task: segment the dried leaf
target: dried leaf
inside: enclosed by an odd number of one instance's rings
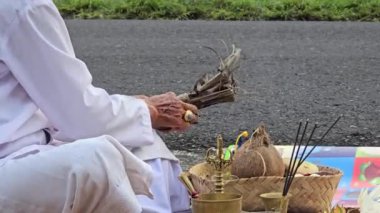
[[[182,94],[178,96],[182,101],[196,105],[199,109],[207,107],[213,105],[226,102],[231,102],[235,100],[234,95],[235,95],[236,83],[233,77],[233,72],[239,68],[240,57],[241,49],[233,47],[232,53],[230,55],[220,62],[217,74],[213,75],[205,73],[199,80],[197,80],[191,92]]]

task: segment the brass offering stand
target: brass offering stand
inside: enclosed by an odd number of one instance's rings
[[[208,149],[206,153],[206,162],[214,166],[216,172],[215,177],[215,192],[218,193],[224,193],[224,180],[223,176],[225,168],[226,168],[231,165],[232,161],[232,158],[227,159],[229,160],[224,159],[223,144],[224,146],[223,140],[221,135],[218,135],[217,138],[216,142],[217,144],[216,153],[211,153],[215,151],[215,149],[213,148]]]
[[[207,150],[206,155],[206,159],[207,163],[211,164],[215,169],[215,193],[204,194],[200,194],[197,198],[192,198],[192,212],[195,213],[211,213],[209,212],[218,213],[240,213],[242,210],[242,195],[238,194],[224,192],[224,171],[232,162],[232,158],[228,159],[224,159],[223,142],[222,136],[218,134],[216,142],[216,148],[211,148]]]

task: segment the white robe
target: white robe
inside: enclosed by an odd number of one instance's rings
[[[109,95],[105,90],[92,86],[92,77],[84,63],[76,58],[66,26],[54,4],[49,0],[10,0],[0,2],[0,177],[0,212],[105,212],[108,208],[117,212],[139,212],[143,209],[159,206],[169,206],[155,212],[167,212],[186,209],[188,205],[188,199],[185,191],[176,178],[180,170],[178,162],[152,128],[148,108],[143,101],[130,96],[118,95]],[[135,194],[150,195],[148,188],[153,176],[169,170],[173,173],[167,177],[161,176],[156,181],[153,177],[152,193],[162,194],[162,189],[169,186],[174,180],[174,189],[167,192],[182,200],[180,205],[172,207],[170,198],[165,205],[156,197],[152,202]],[[68,144],[57,146],[47,144],[43,128],[53,135],[52,144],[62,141]]]

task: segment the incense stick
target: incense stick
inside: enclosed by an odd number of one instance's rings
[[[289,186],[287,186],[289,181],[290,175],[288,175],[292,172],[290,170],[290,166],[292,163],[293,158],[295,150],[295,149],[298,139],[299,134],[302,124],[302,122],[299,122],[299,124],[295,140],[295,143],[292,150],[289,166],[286,172],[285,181],[283,191],[283,196],[286,196],[285,191],[286,193],[286,188]]]
[[[327,130],[318,141],[306,155],[306,151],[317,127],[317,124],[315,124],[309,137],[305,145],[297,164],[297,158],[305,135],[307,131],[308,122],[307,120],[300,140],[298,144],[298,139],[301,127],[302,127],[302,122],[299,123],[299,125],[294,143],[288,169],[286,172],[285,177],[285,181],[282,195],[285,197],[287,195],[291,185],[297,172],[299,168],[302,164],[310,155],[314,150],[316,146],[320,145],[320,144],[323,140],[325,137],[336,124],[340,119],[342,116],[341,114],[335,121]]]
[[[302,145],[302,142],[306,133],[308,125],[308,120],[307,120],[303,131],[302,134],[301,138],[298,145],[296,153],[293,160],[293,164],[288,166],[291,166],[291,169],[290,170],[292,175],[296,168],[297,158],[297,157],[299,154],[300,149]],[[292,177],[291,175],[290,177]],[[289,182],[288,183],[289,185]]]
[[[291,184],[292,183],[295,176],[295,175],[302,164],[301,161],[302,160],[305,153],[311,140],[316,128],[317,128],[317,125],[315,124],[309,137],[307,141],[300,158],[298,161],[296,168],[294,169],[292,175],[290,177],[289,183],[287,184]],[[290,186],[289,186],[285,194],[287,194],[290,188]],[[304,135],[307,129],[308,128],[305,128],[303,133]],[[303,144],[300,144],[298,148],[301,148],[299,147]],[[295,158],[297,158],[297,154],[296,156]],[[296,159],[294,160],[296,163]]]
[[[298,140],[298,136],[300,132],[302,125],[302,123],[301,120],[298,126],[296,137],[293,147],[291,156],[290,157],[288,169],[286,172],[285,177],[285,181],[284,188],[282,192],[282,196],[286,196],[285,191],[286,193],[286,188],[288,188],[289,181],[290,179],[290,175],[288,174],[292,174],[291,166],[293,163],[294,156],[294,152],[296,148]]]
[[[342,116],[341,114],[335,121],[328,129],[323,136],[319,139],[318,143],[316,143],[306,156],[303,158],[305,159],[303,159],[301,164],[305,161],[307,157],[309,157],[310,154],[314,151],[315,147],[320,145],[320,144],[323,140],[324,138],[329,132],[336,124],[341,118]]]

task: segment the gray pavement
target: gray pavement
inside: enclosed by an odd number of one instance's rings
[[[206,148],[213,146],[216,133],[223,133],[225,140],[232,143],[240,130],[251,130],[261,121],[266,123],[274,142],[278,144],[288,144],[295,134],[297,123],[301,118],[322,124],[330,123],[340,114],[345,115],[324,145],[375,146],[380,144],[380,23],[340,22],[232,22],[210,21],[142,21],[120,20],[66,20],[78,58],[86,62],[94,78],[94,84],[105,88],[111,93],[138,94],[154,94],[170,91],[178,93],[187,92],[202,73],[214,71],[218,61],[213,53],[201,46],[209,46],[214,48],[224,56],[226,51],[219,39],[223,39],[228,44],[234,43],[243,50],[241,69],[235,74],[240,86],[236,103],[223,104],[202,110],[200,123],[187,132],[162,135],[169,146],[184,162],[185,166],[201,159]]]

